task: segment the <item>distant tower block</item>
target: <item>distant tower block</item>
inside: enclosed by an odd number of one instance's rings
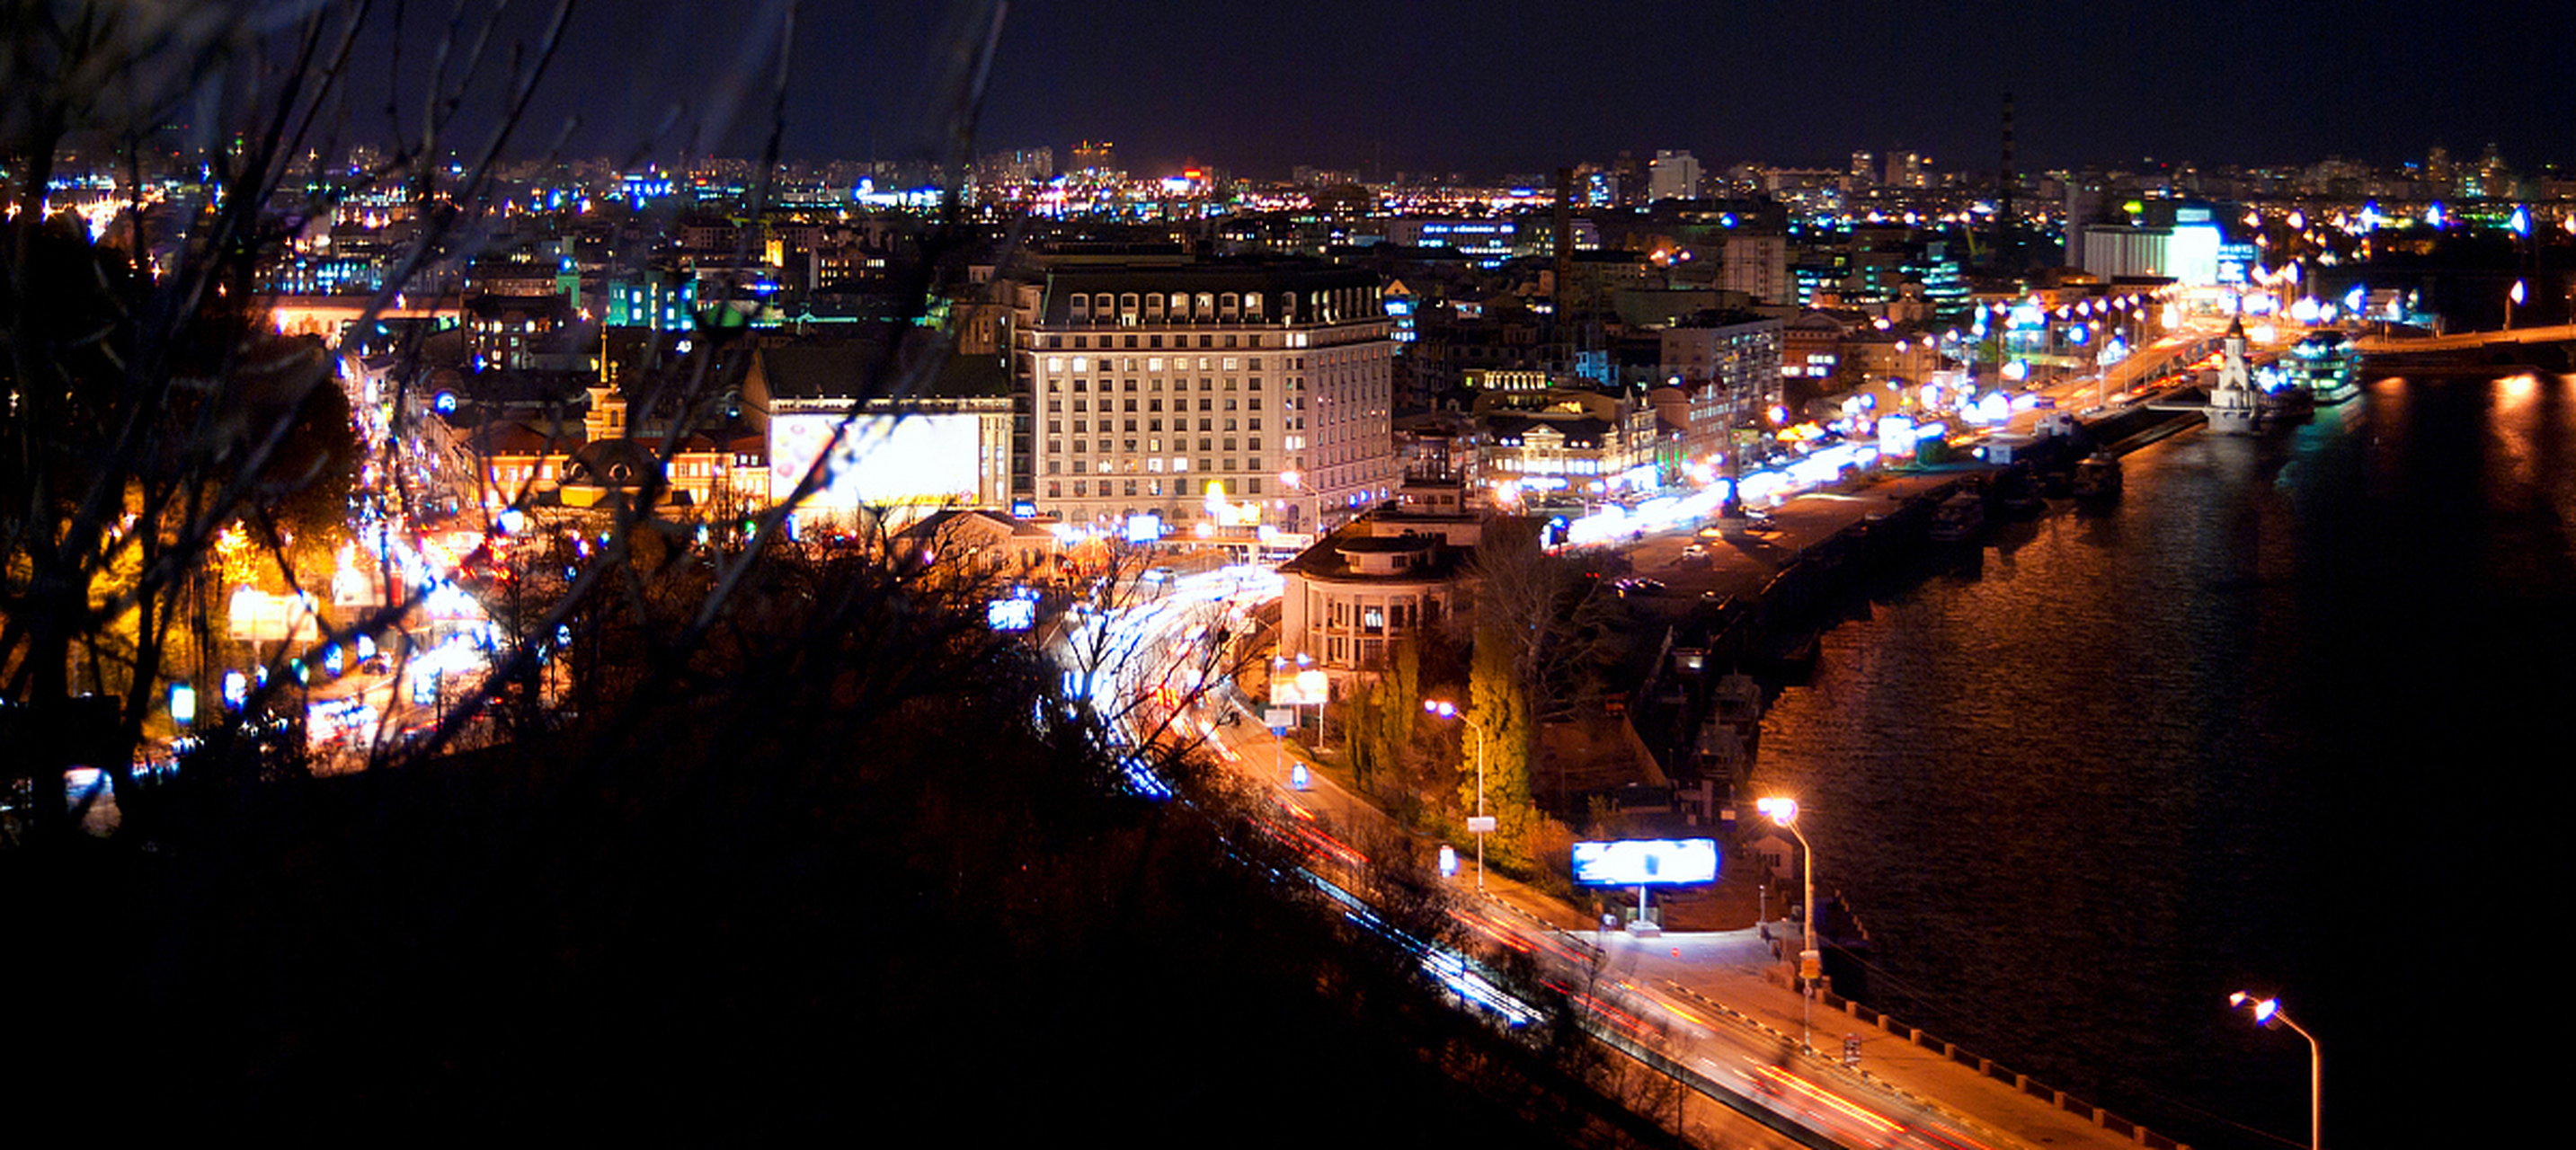
[[[1114,151],[1115,145],[1108,141],[1095,141],[1085,140],[1075,145],[1072,155],[1074,172],[1108,176],[1115,175],[1118,171]]]

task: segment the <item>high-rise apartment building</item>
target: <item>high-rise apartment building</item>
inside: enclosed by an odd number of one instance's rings
[[[1187,532],[1203,522],[1234,528],[1263,525],[1294,532],[1312,531],[1389,497],[1398,476],[1390,422],[1393,327],[1373,272],[1315,266],[1171,263],[1059,267],[1019,287],[1017,373],[1028,425],[1021,453],[1028,499],[1069,522],[1109,527],[1146,514]]]
[[[1788,273],[1788,239],[1781,232],[1745,230],[1726,233],[1721,250],[1721,288],[1745,293],[1765,303],[1785,303],[1796,299],[1795,286]]]
[[[1739,428],[1754,428],[1769,408],[1782,402],[1783,320],[1740,315],[1702,325],[1667,328],[1659,332],[1661,355],[1660,373],[1683,389],[1688,398],[1682,448],[1693,459],[1729,451]]]
[[[1909,188],[1922,188],[1928,186],[1928,182],[1923,158],[1919,153],[1901,150],[1888,153],[1885,159],[1885,184],[1892,187]]]
[[[1054,151],[1050,146],[1004,150],[986,153],[977,160],[976,173],[979,180],[989,184],[1020,184],[1042,182],[1055,173]]]
[[[1071,175],[1099,178],[1116,178],[1124,175],[1117,167],[1114,144],[1107,141],[1084,140],[1076,144],[1072,150],[1072,161],[1068,170]]]
[[[1649,200],[1697,198],[1700,194],[1701,172],[1699,163],[1690,152],[1658,150],[1649,167]]]

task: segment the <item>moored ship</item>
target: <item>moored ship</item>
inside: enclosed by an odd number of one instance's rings
[[[1935,508],[1928,534],[1934,541],[1948,543],[1962,542],[1973,538],[1984,525],[1986,516],[1983,495],[1972,491],[1963,491],[1951,496]]]
[[[2097,451],[2078,463],[2073,478],[2073,491],[2076,498],[2092,500],[2118,498],[2122,489],[2122,466],[2117,456],[2103,451]]]
[[[2359,355],[2354,345],[2340,331],[2320,331],[2307,336],[2282,353],[2277,363],[2288,388],[2303,392],[2317,405],[2330,405],[2345,402],[2358,394]]]

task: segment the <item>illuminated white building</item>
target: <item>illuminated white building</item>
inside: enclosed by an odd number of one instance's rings
[[[1655,409],[1641,401],[1586,388],[1548,388],[1534,391],[1498,391],[1479,394],[1472,409],[1479,456],[1479,478],[1488,490],[1571,491],[1587,495],[1604,493],[1643,478],[1633,473],[1654,463],[1657,442]]]
[[[1026,422],[1016,441],[1025,464],[1022,497],[1071,523],[1110,526],[1148,514],[1185,530],[1203,523],[1308,532],[1389,497],[1398,476],[1390,422],[1393,319],[1384,310],[1377,276],[1364,271],[1303,266],[1170,263],[1059,267],[1019,287],[1015,375]]]
[[[1280,568],[1283,584],[1278,652],[1311,660],[1332,676],[1384,667],[1399,645],[1438,630],[1464,608],[1469,560],[1481,545],[1536,547],[1536,521],[1505,519],[1492,521],[1468,508],[1466,486],[1454,480],[1410,478],[1403,483],[1402,497],[1340,527]]]
[[[2140,277],[2165,277],[2189,287],[2209,287],[2219,281],[2219,256],[2224,237],[2205,206],[2177,207],[2171,227],[2151,227],[2114,224],[2087,224],[2081,228],[2083,270],[2105,278]]]

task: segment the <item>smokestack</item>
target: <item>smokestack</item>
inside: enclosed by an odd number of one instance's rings
[[[2016,181],[2014,154],[2014,96],[2009,90],[2002,94],[2002,131],[1996,251],[1999,264],[2008,270],[2018,270],[2020,265],[2015,239],[2015,214],[2014,197]]]
[[[1554,322],[1557,341],[1566,345],[1560,352],[1564,361],[1570,363],[1572,359],[1571,275],[1573,168],[1562,166],[1556,169],[1556,199],[1552,229],[1554,276]]]
[[[1570,271],[1572,239],[1571,217],[1573,194],[1573,168],[1560,166],[1556,171],[1556,198],[1553,221],[1553,251],[1556,273],[1559,279],[1558,294],[1563,295],[1565,278]]]

